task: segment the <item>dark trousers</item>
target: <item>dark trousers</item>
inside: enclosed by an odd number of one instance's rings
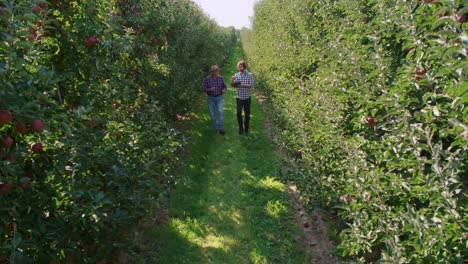
[[[237,99],[237,116],[239,127],[240,130],[248,132],[249,130],[250,117],[251,103],[251,98],[243,100],[238,98]],[[245,122],[243,122],[242,110],[244,110],[245,116]]]

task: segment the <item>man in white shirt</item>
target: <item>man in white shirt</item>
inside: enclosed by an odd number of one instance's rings
[[[239,72],[232,77],[231,81],[231,85],[237,89],[236,97],[237,107],[237,116],[239,127],[239,134],[249,133],[250,114],[251,104],[251,90],[254,86],[254,79],[252,74],[247,71],[247,65],[245,61],[240,61],[237,65]],[[245,116],[245,120],[243,120],[242,111],[244,109]]]

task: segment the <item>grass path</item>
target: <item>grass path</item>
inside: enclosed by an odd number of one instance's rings
[[[235,91],[231,88],[225,96],[225,114],[227,134],[223,136],[215,134],[209,126],[209,119],[206,106],[200,107],[197,119],[194,123],[193,139],[190,148],[191,152],[186,168],[181,170],[191,181],[185,186],[179,187],[172,197],[169,206],[167,225],[154,227],[146,235],[158,245],[154,256],[158,263],[168,264],[191,263],[218,263],[222,264],[263,263],[306,263],[304,255],[293,242],[292,237],[293,232],[297,232],[291,212],[291,207],[285,186],[274,178],[278,170],[273,146],[263,126],[263,116],[257,101],[253,99],[251,133],[247,136],[240,136],[237,132],[237,125],[235,117]],[[225,79],[229,81],[235,70],[235,62],[241,58],[241,48],[237,47],[234,51],[228,67],[224,68]]]

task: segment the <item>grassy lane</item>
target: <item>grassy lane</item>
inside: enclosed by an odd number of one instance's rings
[[[223,136],[215,134],[209,126],[209,117],[205,106],[199,110],[195,126],[191,148],[191,155],[183,172],[192,180],[187,186],[181,187],[175,192],[169,206],[169,219],[167,225],[162,227],[158,226],[149,232],[148,236],[157,246],[154,259],[159,263],[231,263],[235,264],[246,263],[305,263],[305,257],[291,239],[295,226],[285,186],[274,178],[277,171],[276,159],[272,144],[263,127],[263,116],[256,100],[253,101],[251,132],[248,136],[238,136],[235,115],[235,91],[231,88],[225,97],[225,114],[227,134]],[[229,80],[235,70],[236,61],[241,58],[241,48],[237,47],[233,53],[229,67],[224,69],[225,79]]]

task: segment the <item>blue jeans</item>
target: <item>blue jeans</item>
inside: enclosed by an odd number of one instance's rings
[[[213,128],[219,130],[224,130],[224,126],[223,107],[223,96],[214,97],[210,96],[208,96],[208,101],[209,111],[212,123]]]

